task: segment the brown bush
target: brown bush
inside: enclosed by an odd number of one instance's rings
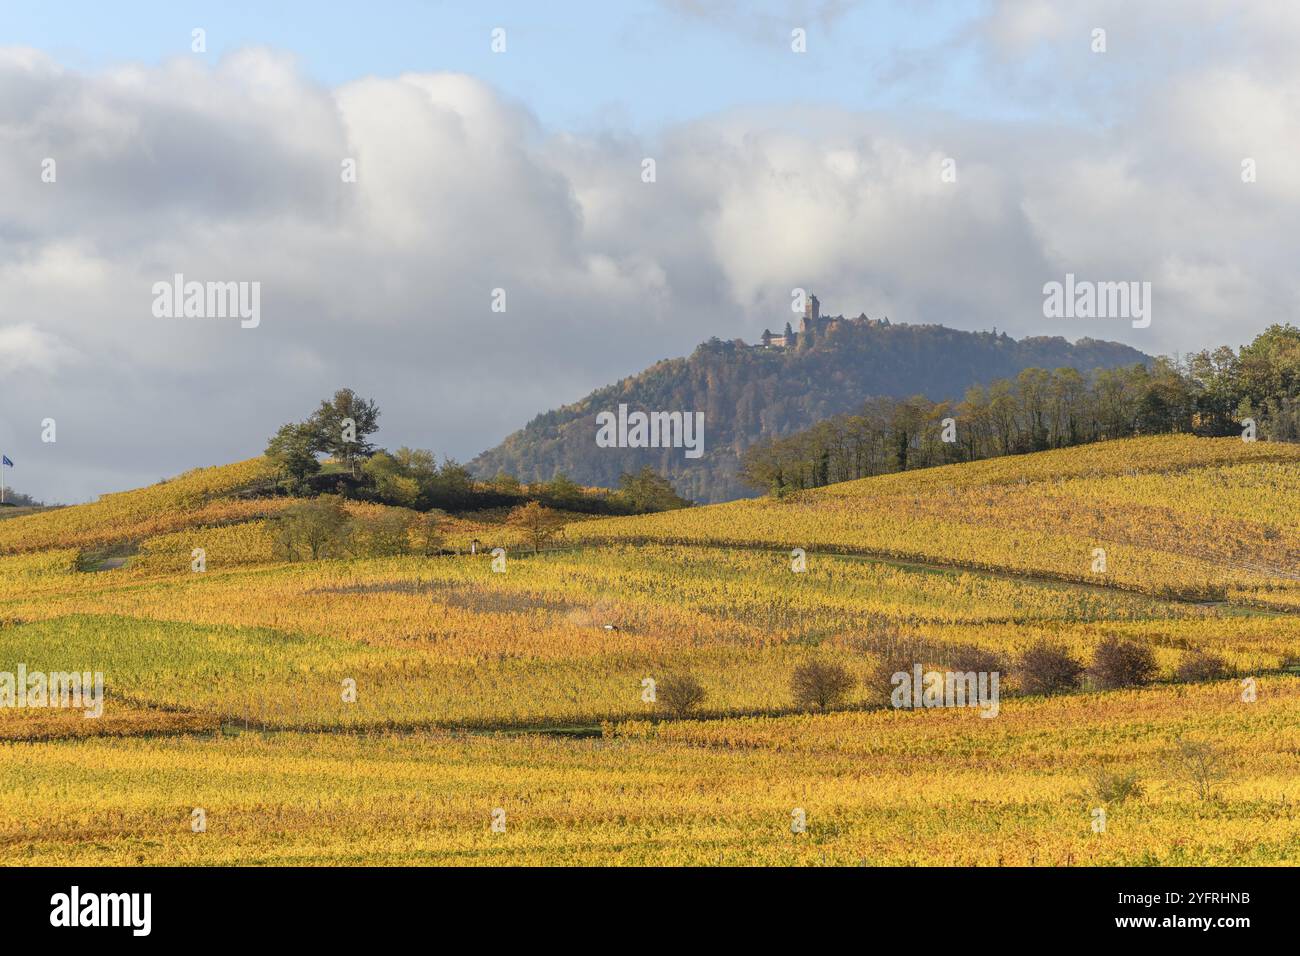
[[[1125,640],[1115,636],[1104,638],[1095,650],[1092,664],[1087,673],[1095,685],[1101,689],[1114,689],[1139,686],[1150,682],[1156,671],[1155,654],[1149,646]]]
[[[660,708],[679,718],[686,716],[688,712],[706,699],[707,693],[698,680],[690,674],[682,673],[666,675],[655,684],[655,699]]]
[[[1021,691],[1026,694],[1047,695],[1065,692],[1078,688],[1084,669],[1083,665],[1072,657],[1064,648],[1045,641],[1041,641],[1026,650],[1019,659],[1016,670]]]
[[[958,645],[950,649],[943,659],[946,669],[957,672],[996,673],[1002,674],[1007,671],[1006,663],[1000,655],[990,650],[971,645]]]
[[[1189,651],[1175,670],[1175,679],[1184,682],[1194,682],[1218,680],[1229,676],[1226,660],[1220,656],[1198,651]]]

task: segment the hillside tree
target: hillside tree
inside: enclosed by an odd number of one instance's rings
[[[280,428],[268,443],[265,452],[267,458],[295,492],[302,489],[309,478],[320,471],[320,464],[315,454],[316,440],[314,431],[309,425],[302,423],[287,423]]]
[[[331,399],[323,401],[307,422],[315,439],[315,450],[332,455],[353,477],[359,477],[359,462],[374,453],[375,447],[367,439],[377,431],[380,412],[376,402],[358,396],[350,387],[337,390]]]

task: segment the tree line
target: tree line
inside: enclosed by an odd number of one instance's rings
[[[26,508],[31,507],[41,508],[46,506],[44,502],[36,499],[29,495],[19,492],[12,488],[6,488],[4,504],[9,506]]]
[[[312,561],[336,558],[420,555],[428,557],[445,553],[446,513],[437,510],[419,513],[401,509],[384,509],[378,513],[353,515],[349,512],[342,497],[334,494],[324,494],[297,502],[269,519],[273,554],[281,560]],[[503,524],[521,532],[535,553],[564,529],[572,516],[532,501],[511,509]]]
[[[304,421],[284,424],[269,440],[265,453],[275,471],[278,491],[307,498],[330,494],[349,499],[399,506],[421,512],[438,511],[458,512],[520,507],[534,502],[554,510],[592,514],[636,514],[686,507],[692,503],[678,495],[670,482],[647,467],[620,475],[618,489],[584,488],[561,473],[549,480],[526,484],[503,472],[488,481],[476,481],[465,466],[446,456],[440,463],[432,451],[403,446],[392,452],[376,447],[370,439],[377,430],[380,411],[376,403],[344,387],[327,399]]]
[[[1275,324],[1238,351],[1226,347],[1198,352],[1184,359],[1162,357],[1150,363],[1084,373],[1072,368],[1026,368],[1016,376],[969,388],[961,402],[934,402],[921,395],[906,399],[873,398],[858,413],[833,416],[803,430],[754,444],[742,454],[740,475],[746,484],[776,495],[889,472],[1023,453],[1146,434],[1177,433],[1218,436],[1251,434],[1262,440],[1300,442],[1300,328]]]

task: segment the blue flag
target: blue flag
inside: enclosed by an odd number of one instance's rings
[[[0,464],[5,466],[14,467],[14,463],[6,456],[0,454]]]

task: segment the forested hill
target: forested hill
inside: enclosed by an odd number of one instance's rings
[[[856,409],[872,396],[905,397],[922,394],[933,400],[960,399],[969,386],[1013,376],[1026,367],[1072,367],[1084,371],[1151,361],[1145,354],[1122,344],[1083,338],[1073,345],[1061,337],[1010,338],[1005,334],[967,332],[931,325],[843,323],[818,339],[790,350],[757,348],[715,338],[699,346],[689,358],[665,360],[634,376],[598,390],[578,402],[541,414],[498,446],[479,455],[469,466],[476,476],[490,478],[502,470],[526,481],[549,480],[560,472],[584,485],[616,486],[620,475],[647,465],[670,477],[682,495],[700,502],[716,502],[754,494],[737,479],[739,453],[759,438],[787,434],[833,415]],[[704,457],[688,459],[680,448],[598,447],[596,414],[616,411],[622,402],[635,412],[704,412]]]

